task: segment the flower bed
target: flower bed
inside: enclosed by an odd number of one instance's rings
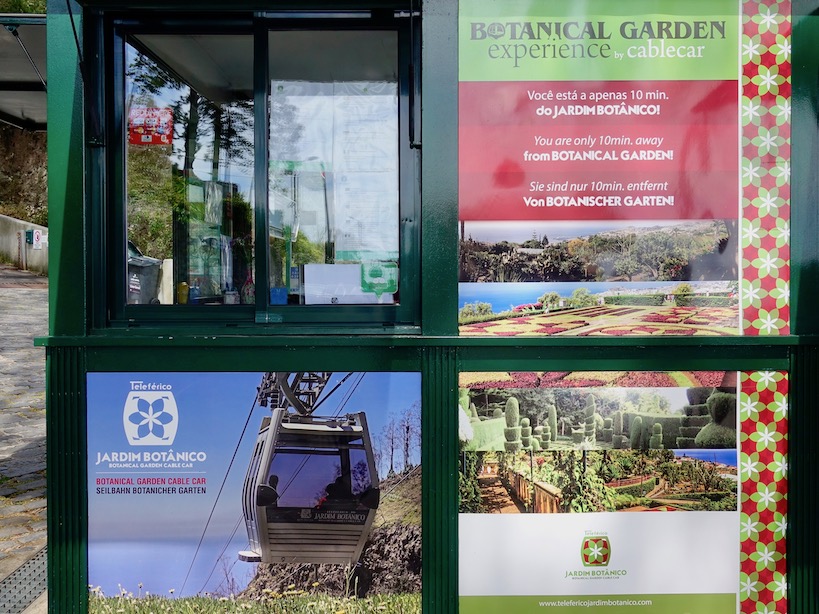
[[[665,372],[647,372],[636,371],[630,372],[621,379],[617,381],[617,386],[641,388],[666,387],[677,387],[676,382]]]

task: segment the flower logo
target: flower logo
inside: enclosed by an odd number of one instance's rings
[[[178,420],[178,409],[172,392],[163,391],[161,392],[131,392],[126,401],[123,416],[123,423],[126,437],[130,445],[137,446],[157,445],[166,446],[172,445],[177,432]]]
[[[603,567],[608,566],[611,554],[611,546],[608,536],[591,536],[584,538],[581,549],[581,556],[584,567]]]

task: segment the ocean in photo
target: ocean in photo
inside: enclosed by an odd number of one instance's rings
[[[674,451],[675,456],[680,457],[686,457],[693,458],[704,461],[713,462],[736,467],[738,464],[737,458],[738,454],[736,449],[679,449]]]

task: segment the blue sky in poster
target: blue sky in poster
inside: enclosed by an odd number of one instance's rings
[[[586,288],[590,293],[595,294],[607,291],[626,294],[645,290],[672,291],[681,282],[667,281],[665,282],[520,282],[492,283],[459,283],[459,309],[468,303],[481,302],[490,303],[494,312],[498,313],[509,310],[518,305],[536,302],[538,298],[548,292],[556,292],[563,297],[568,297],[579,288]]]
[[[123,589],[136,593],[141,582],[143,593],[164,594],[173,589],[176,595],[215,591],[228,574],[242,586],[252,577],[253,565],[236,561],[237,552],[248,547],[241,508],[241,487],[261,420],[270,410],[257,406],[248,420],[262,373],[90,373],[88,379],[89,576],[89,583],[109,596]],[[325,415],[366,411],[371,434],[376,439],[389,419],[420,403],[420,373],[370,373],[354,375],[315,413]],[[172,446],[129,446],[122,424],[125,402],[134,380],[171,385],[178,409],[178,432]],[[152,477],[205,477],[207,494],[110,494],[97,491],[97,477]],[[153,452],[170,450],[177,452],[204,452],[208,459],[189,469],[174,469],[177,473],[152,473],[163,469],[110,469],[105,462],[97,465],[98,454],[117,452]],[[329,392],[345,373],[336,373],[325,390]],[[217,496],[235,451],[235,458],[221,494]],[[412,451],[412,463],[420,463],[420,448]],[[247,420],[247,431],[242,438],[242,430]]]

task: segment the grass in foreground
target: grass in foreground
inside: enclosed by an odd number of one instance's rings
[[[391,595],[377,595],[363,599],[333,597],[329,596],[306,594],[301,591],[287,591],[283,594],[273,593],[264,601],[252,601],[228,598],[205,597],[171,598],[148,595],[139,598],[127,593],[111,597],[102,596],[93,592],[89,597],[89,614],[230,614],[234,613],[251,614],[419,614],[421,610],[421,594]]]

